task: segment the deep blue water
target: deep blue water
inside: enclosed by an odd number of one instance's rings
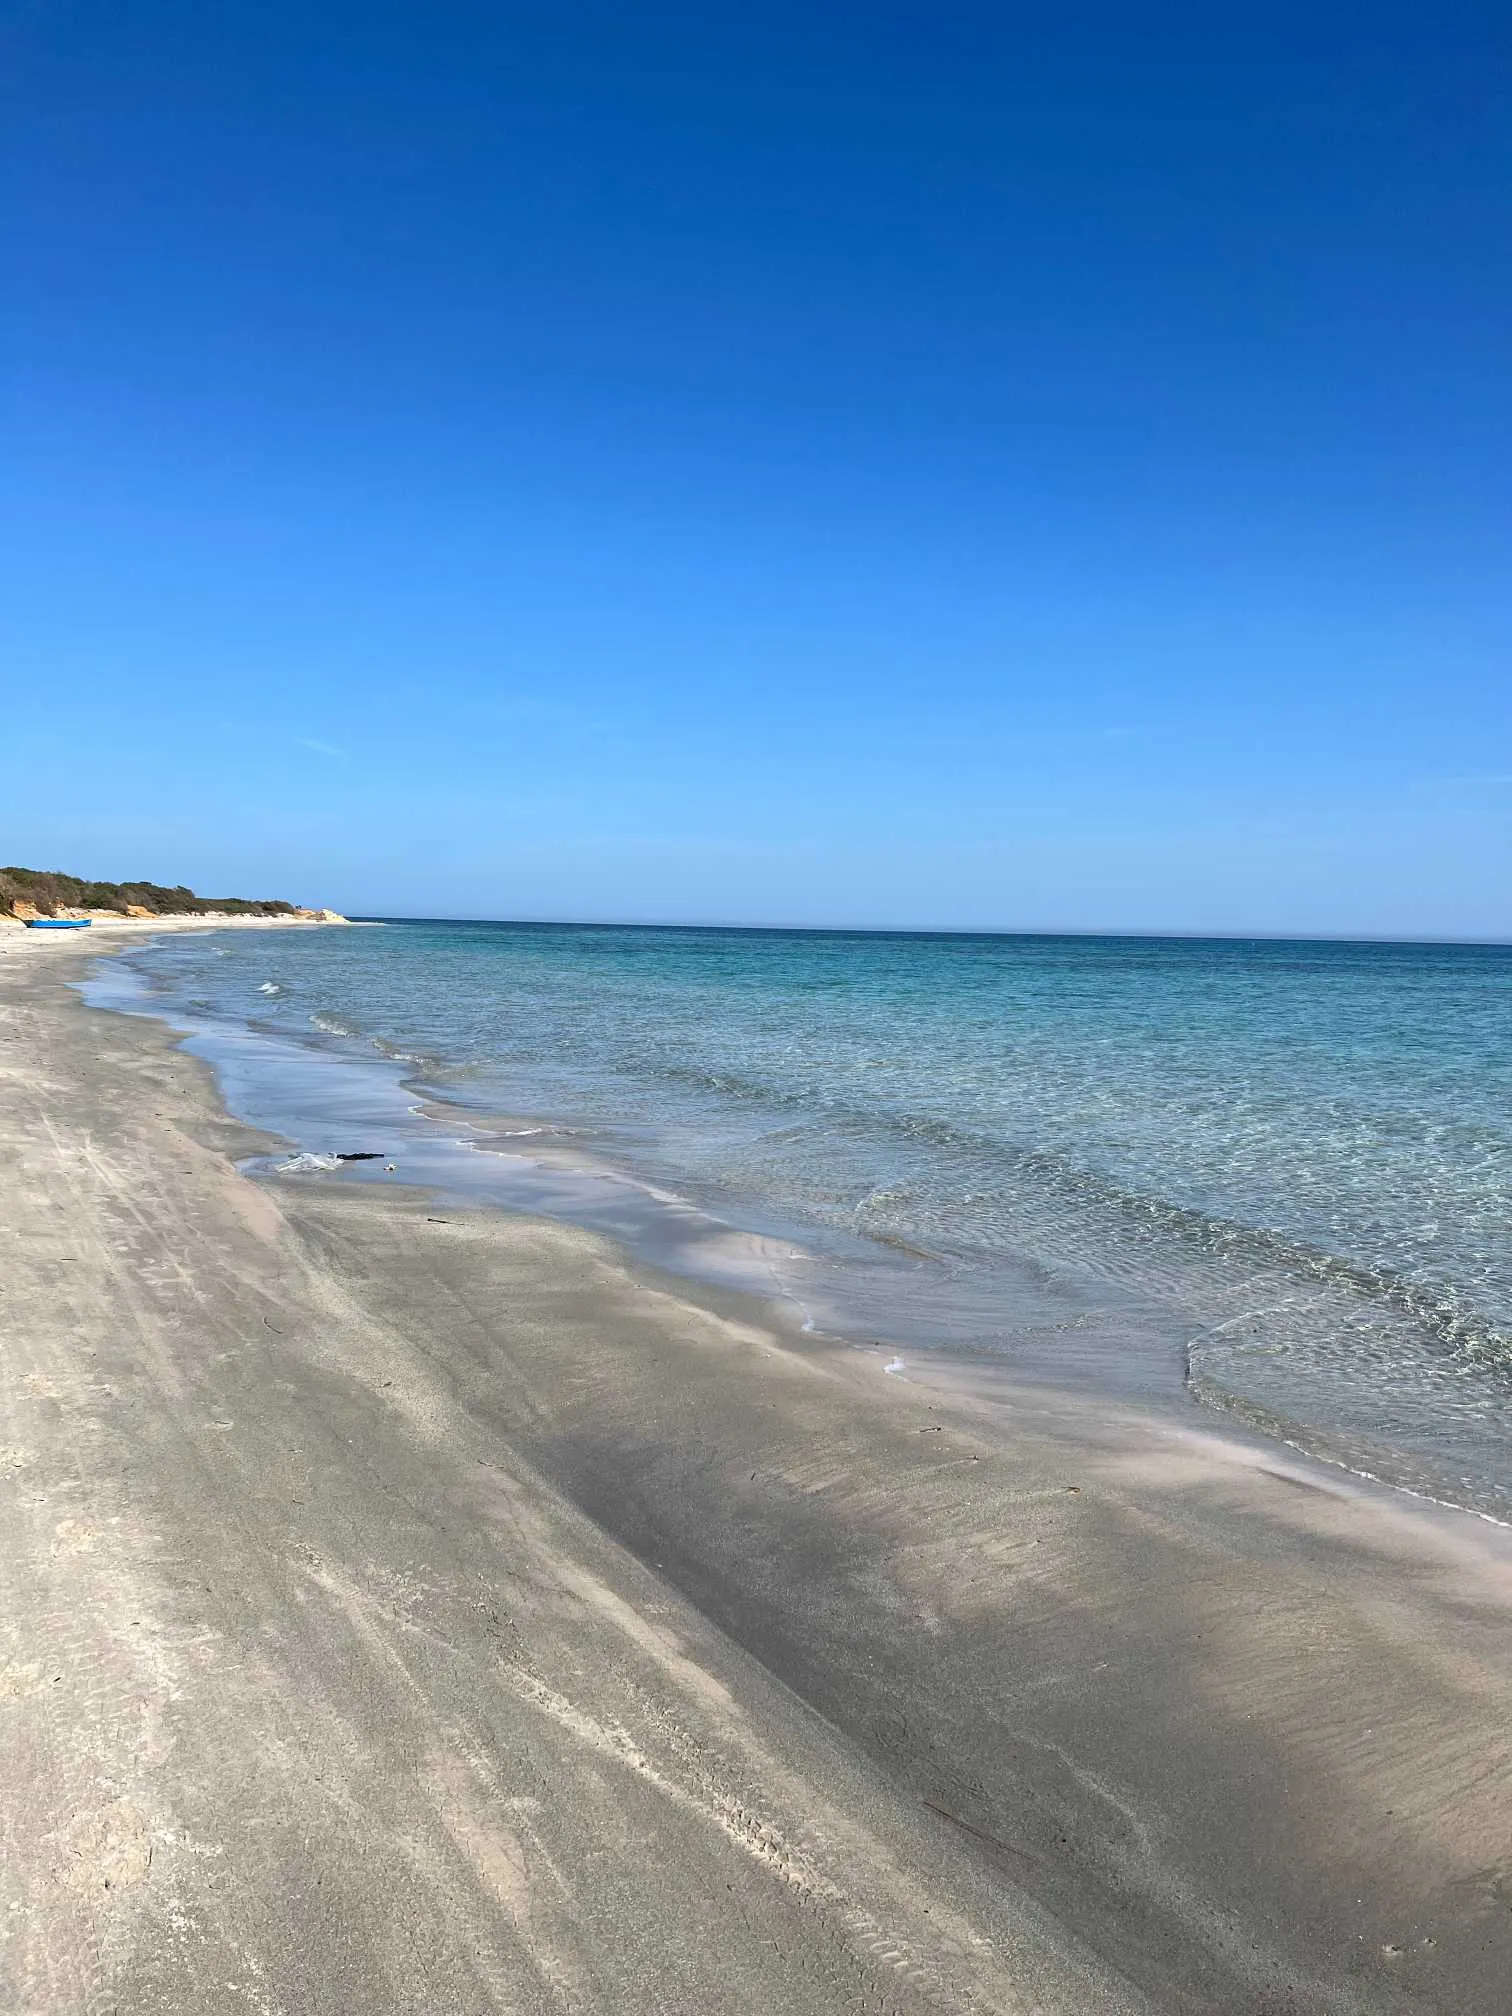
[[[828,1303],[843,1302],[846,1265],[871,1293],[864,1321],[982,1350],[1013,1353],[1027,1279],[1062,1287],[1079,1309],[1125,1307],[1141,1336],[1161,1327],[1189,1363],[1196,1392],[1397,1480],[1507,1514],[1512,1496],[1512,947],[854,934],[402,922],[383,929],[178,937],[131,957],[166,1003],[342,1054],[396,1057],[416,1082],[477,1111],[532,1117],[569,1143],[744,1224],[808,1240],[828,1257]]]

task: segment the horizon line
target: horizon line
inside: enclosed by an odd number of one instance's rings
[[[866,925],[647,920],[643,919],[473,916],[446,916],[414,912],[347,912],[351,922],[486,925],[515,928],[672,931],[884,937],[1069,938],[1220,943],[1334,944],[1512,949],[1512,936],[1484,937],[1420,934],[1382,935],[1364,932],[1279,930],[1261,931],[1143,928]]]

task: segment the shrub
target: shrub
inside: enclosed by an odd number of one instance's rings
[[[128,905],[136,905],[155,915],[201,915],[214,910],[240,915],[276,916],[292,914],[296,905],[277,899],[203,898],[182,884],[172,888],[147,882],[115,883],[83,880],[57,871],[42,871],[10,865],[0,869],[0,914],[10,914],[17,903],[30,904],[46,917],[73,908],[115,911],[125,915]]]

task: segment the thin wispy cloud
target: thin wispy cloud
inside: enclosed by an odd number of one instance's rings
[[[296,738],[298,745],[313,752],[330,757],[345,760],[349,753],[343,749],[319,740],[303,737]]]

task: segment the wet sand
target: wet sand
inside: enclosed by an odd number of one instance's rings
[[[1199,1414],[1163,1419],[1110,1399],[940,1374],[925,1385],[885,1376],[880,1355],[786,1332],[762,1303],[654,1274],[589,1232],[337,1181],[242,1178],[231,1159],[269,1146],[223,1115],[210,1075],[154,1024],[88,1011],[63,985],[102,943],[0,933],[0,1846],[0,2006],[25,2011],[943,2011],[1504,2012],[1512,1969],[1512,1558],[1504,1531],[1372,1490]]]

